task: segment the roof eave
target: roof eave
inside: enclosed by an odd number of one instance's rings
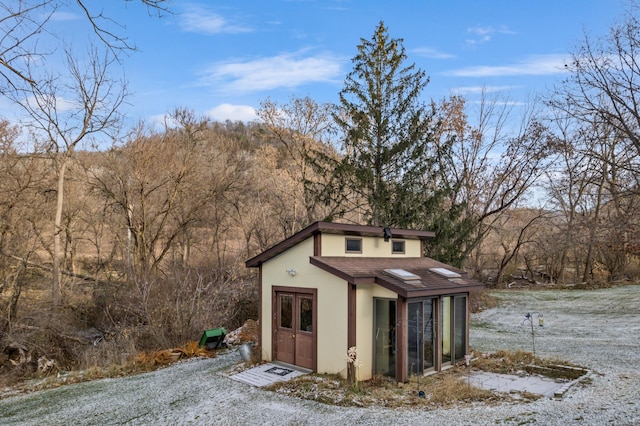
[[[407,292],[407,296],[403,297],[412,298],[425,297],[438,296],[450,294],[458,294],[469,293],[473,291],[477,291],[481,290],[485,288],[485,286],[481,284],[479,285],[474,284],[472,285],[466,285],[458,287],[442,287],[426,289],[421,289]]]
[[[313,257],[310,257],[310,264],[315,266],[327,272],[352,284],[371,284],[376,282],[375,276],[358,276],[360,277],[353,276],[343,271],[326,264]]]

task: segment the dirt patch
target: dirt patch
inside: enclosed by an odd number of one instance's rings
[[[409,407],[436,409],[459,407],[481,403],[492,404],[496,402],[505,403],[506,401],[519,402],[538,399],[541,395],[528,392],[501,394],[469,384],[469,376],[478,372],[487,372],[520,376],[536,376],[550,378],[559,382],[570,382],[587,374],[588,370],[578,366],[564,365],[558,364],[558,360],[535,359],[531,353],[520,351],[501,351],[494,353],[478,354],[467,368],[464,363],[459,363],[445,371],[422,377],[413,376],[408,383],[398,383],[389,377],[377,376],[368,381],[359,382],[357,386],[335,375],[312,375],[302,376],[290,381],[275,384],[265,389],[286,395],[339,406],[380,407],[396,408]]]
[[[460,371],[452,370],[419,379],[413,378],[409,383],[397,383],[392,379],[381,376],[362,382],[356,387],[338,376],[332,375],[312,375],[302,376],[290,381],[276,384],[266,388],[276,393],[338,406],[374,407],[400,408],[405,407],[436,409],[462,405],[468,403],[484,402],[489,403],[500,401],[500,397],[491,392],[467,385]]]

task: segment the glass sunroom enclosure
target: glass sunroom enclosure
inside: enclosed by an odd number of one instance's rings
[[[407,316],[405,337],[407,335],[407,373],[408,377],[433,371],[439,371],[455,362],[463,359],[467,352],[467,296],[465,294],[411,299],[407,301]],[[392,299],[374,299],[374,374],[396,376],[397,329],[403,325],[397,320],[397,301]]]

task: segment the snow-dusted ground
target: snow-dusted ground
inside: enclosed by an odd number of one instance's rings
[[[23,425],[42,425],[187,424],[210,425],[352,424],[409,425],[422,424],[492,425],[501,424],[588,425],[638,425],[640,420],[640,286],[628,286],[611,289],[590,291],[546,291],[497,293],[502,303],[497,307],[472,317],[471,345],[478,350],[518,349],[532,351],[530,325],[522,324],[525,312],[541,312],[544,316],[544,328],[536,327],[535,343],[537,356],[564,358],[594,371],[591,381],[571,388],[562,400],[542,399],[532,402],[466,406],[459,408],[428,411],[415,409],[349,408],[325,405],[269,392],[232,380],[220,373],[241,360],[236,352],[210,359],[189,360],[165,369],[128,378],[99,380],[0,400],[0,424]]]

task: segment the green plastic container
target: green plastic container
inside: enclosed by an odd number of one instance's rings
[[[222,327],[218,328],[210,329],[204,331],[199,344],[200,347],[206,346],[210,349],[217,349],[222,347],[223,342],[226,335],[226,329]]]

